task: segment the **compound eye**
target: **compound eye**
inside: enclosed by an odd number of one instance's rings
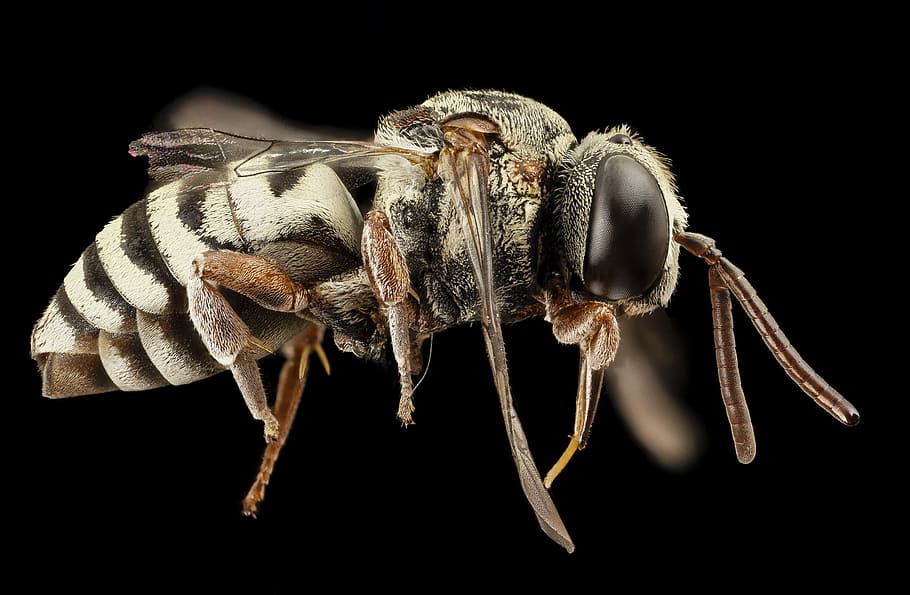
[[[616,134],[612,136],[608,139],[608,142],[625,145],[631,145],[632,143],[631,138],[625,134]]]
[[[659,279],[666,261],[670,239],[669,218],[666,203],[657,181],[646,168],[633,158],[625,155],[612,155],[604,158],[598,166],[590,215],[583,272],[585,286],[592,294],[611,300],[618,300],[643,295],[653,287]]]

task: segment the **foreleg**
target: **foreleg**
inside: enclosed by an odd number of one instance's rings
[[[551,321],[554,335],[560,343],[579,345],[580,351],[579,382],[577,391],[575,423],[570,442],[565,452],[547,474],[544,481],[545,487],[549,487],[578,449],[584,449],[590,434],[600,397],[605,370],[614,359],[619,345],[619,328],[613,304],[578,298],[566,287],[560,278],[552,278],[549,283],[546,295],[547,317]]]

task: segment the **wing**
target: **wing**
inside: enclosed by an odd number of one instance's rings
[[[197,128],[219,130],[232,135],[252,139],[280,139],[284,141],[338,141],[342,139],[367,143],[373,132],[336,127],[305,125],[280,116],[263,106],[247,98],[216,88],[200,87],[175,100],[156,117],[155,124],[160,130],[171,130]],[[374,182],[376,171],[373,163],[359,169],[352,161],[342,166],[343,160],[334,161],[333,168],[365,211],[373,193],[355,193],[356,188]],[[352,153],[349,145],[344,152]],[[250,164],[248,171],[256,166]]]
[[[446,181],[458,209],[479,294],[481,309],[481,321],[489,359],[503,414],[512,453],[523,490],[537,517],[539,524],[545,533],[571,553],[574,546],[553,502],[544,486],[529,449],[528,443],[512,399],[503,337],[493,278],[492,253],[492,241],[488,189],[489,163],[485,134],[496,132],[491,122],[474,118],[462,118],[443,124],[446,145],[439,154],[439,175]]]
[[[682,366],[679,359],[682,351],[675,343],[675,331],[665,311],[659,310],[645,316],[627,317],[622,320],[622,344],[613,363],[606,370],[607,391],[635,439],[662,466],[676,470],[685,469],[693,463],[702,447],[703,440],[702,429],[689,411],[675,396],[680,391]]]
[[[373,135],[368,131],[359,131],[333,127],[305,125],[280,117],[265,107],[247,98],[216,88],[200,87],[173,101],[155,118],[155,125],[160,129],[210,128],[249,138],[277,138],[289,141],[332,140],[338,139],[367,140]]]
[[[272,173],[290,172],[316,163],[322,163],[334,168],[350,168],[377,167],[379,159],[388,158],[405,159],[415,163],[424,163],[432,154],[356,141],[281,141],[247,138],[207,128],[196,128],[148,133],[130,145],[131,154],[149,156],[149,176],[158,181],[168,182],[180,178],[213,171],[229,173],[239,178]]]

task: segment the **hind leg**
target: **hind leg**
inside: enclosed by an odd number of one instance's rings
[[[255,516],[262,501],[275,464],[288,436],[299,405],[307,377],[309,359],[313,352],[317,354],[328,374],[329,366],[321,345],[325,330],[323,326],[310,322],[295,338],[287,343],[282,349],[286,359],[280,374],[277,395],[272,411],[280,426],[278,437],[266,446],[258,474],[243,502],[243,511],[245,515]]]
[[[208,351],[221,364],[230,369],[252,415],[264,423],[266,440],[278,439],[280,431],[279,423],[268,406],[257,363],[256,349],[272,350],[252,335],[248,327],[221,293],[220,288],[225,287],[253,300],[262,307],[281,312],[299,312],[308,306],[310,291],[292,280],[280,265],[265,258],[229,251],[211,251],[203,253],[194,259],[194,275],[187,284],[190,317]]]

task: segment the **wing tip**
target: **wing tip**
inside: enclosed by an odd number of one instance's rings
[[[575,549],[575,546],[568,534],[558,532],[555,528],[549,527],[543,522],[541,520],[541,526],[545,533],[554,541],[566,550],[570,554],[574,553]]]

